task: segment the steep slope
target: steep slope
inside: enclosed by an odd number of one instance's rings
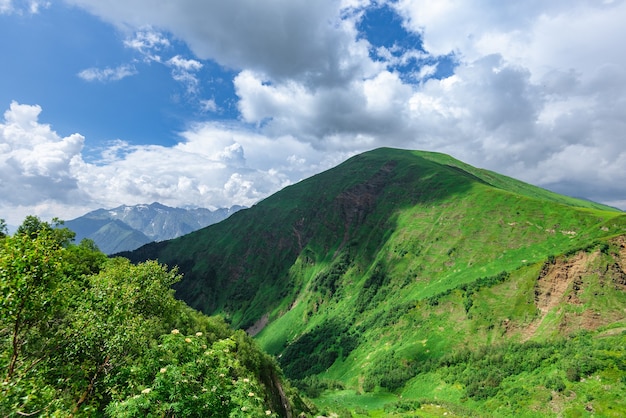
[[[228,208],[221,208],[213,211],[203,208],[186,209],[169,207],[158,203],[153,203],[149,205],[122,206],[112,209],[99,209],[88,213],[78,218],[65,222],[65,226],[74,231],[78,242],[84,238],[92,239],[102,251],[108,254],[135,249],[149,242],[166,240],[184,235],[209,225],[219,222],[243,207],[235,206]]]
[[[446,355],[468,347],[474,349],[502,342],[553,341],[582,328],[592,330],[624,324],[626,300],[621,282],[624,271],[623,236],[626,232],[626,214],[592,202],[561,196],[488,171],[476,169],[442,154],[390,149],[380,149],[356,156],[339,166],[287,188],[220,223],[174,240],[147,245],[127,256],[135,260],[155,258],[170,265],[178,265],[186,277],[177,288],[177,296],[205,312],[224,314],[234,326],[248,329],[269,352],[278,355],[287,375],[294,379],[329,378],[360,392],[380,387],[396,391],[403,387],[407,396],[415,398],[420,377],[418,370],[444,360]],[[439,384],[455,387],[438,374]]]

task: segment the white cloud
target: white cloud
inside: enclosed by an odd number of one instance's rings
[[[109,68],[109,67],[101,69],[97,68],[90,68],[83,70],[78,73],[78,76],[82,79],[89,82],[94,81],[104,82],[117,81],[130,76],[137,75],[137,70],[133,66],[127,65],[121,65],[115,68]]]
[[[249,205],[293,182],[312,175],[319,168],[292,164],[288,159],[290,155],[316,155],[293,138],[271,139],[251,132],[213,123],[204,123],[195,126],[181,135],[181,142],[172,147],[154,146],[130,146],[119,142],[113,145],[117,149],[107,156],[106,164],[96,165],[84,163],[74,171],[79,187],[92,197],[100,206],[111,207],[124,203],[131,204],[157,201],[175,206],[190,205],[217,207],[229,206],[234,204]],[[246,158],[249,151],[254,158]],[[127,147],[121,153],[120,147]],[[324,167],[329,168],[331,163]]]
[[[421,51],[413,49],[404,50],[396,46],[389,48],[383,46],[376,49],[376,53],[380,58],[384,59],[386,64],[389,66],[403,66],[408,64],[409,62],[414,61],[418,62],[423,59],[429,57],[429,55]],[[400,53],[400,55],[396,54]]]
[[[190,72],[198,71],[202,68],[202,64],[199,61],[191,59],[186,59],[180,56],[181,55],[177,55],[167,61],[168,65],[178,70]]]
[[[192,94],[197,94],[198,92],[199,81],[197,77],[194,73],[200,70],[203,65],[199,61],[191,59],[186,59],[178,55],[177,55],[167,61],[167,65],[172,68],[172,75],[173,79],[185,85],[187,93]]]
[[[0,0],[0,14],[6,14],[10,13],[13,9],[12,2],[12,0]]]
[[[595,71],[596,67],[608,63],[626,64],[626,56],[615,52],[620,50],[625,28],[623,24],[626,14],[626,3],[622,1],[606,3],[587,0],[567,0],[512,2],[495,2],[484,0],[470,0],[466,1],[444,0],[434,2],[426,0],[401,0],[391,5],[405,18],[405,24],[409,29],[422,34],[424,44],[428,52],[437,55],[445,55],[453,51],[467,63],[491,54],[499,54],[508,62],[528,68],[537,79],[552,70],[568,70],[572,68],[585,73]]]
[[[397,143],[408,140],[411,128],[403,123],[411,121],[405,118],[406,104],[412,93],[412,88],[402,83],[397,74],[384,71],[370,79],[353,82],[344,86],[319,87],[313,91],[297,83],[268,84],[259,75],[244,70],[234,80],[236,90],[240,98],[239,107],[245,122],[265,125],[265,130],[271,137],[287,133],[309,143],[315,148],[329,150],[363,150],[392,140]]]
[[[38,14],[41,8],[46,8],[50,7],[51,3],[47,1],[43,2],[32,0],[34,1],[30,1],[29,8],[29,12],[32,14]]]
[[[368,59],[367,42],[355,42],[355,31],[352,24],[341,19],[341,3],[335,0],[273,0],[269,2],[259,2],[255,0],[241,0],[225,2],[211,2],[195,0],[180,0],[173,3],[166,0],[116,0],[104,2],[95,0],[66,0],[67,3],[78,5],[119,26],[137,28],[149,26],[164,30],[185,41],[198,58],[214,60],[225,66],[237,69],[250,69],[264,74],[272,79],[296,79],[315,84],[337,84],[372,71],[372,63]]]
[[[25,13],[36,14],[43,8],[48,8],[52,4],[48,1],[43,1],[31,0],[27,1],[21,0],[16,0],[15,2],[12,0],[0,0],[0,14],[10,14],[12,13],[21,14]]]
[[[150,62],[152,61],[161,62],[162,58],[158,54],[161,50],[166,49],[170,46],[170,42],[168,38],[161,33],[149,27],[145,27],[135,31],[132,37],[128,37],[124,42],[124,45],[129,48],[133,49],[140,53],[144,58],[144,61]]]
[[[0,208],[5,210],[9,207],[27,207],[41,205],[48,201],[67,205],[76,204],[80,205],[84,200],[84,196],[79,189],[77,182],[72,173],[81,160],[80,154],[85,139],[77,133],[66,137],[61,137],[51,129],[49,125],[39,123],[38,118],[42,109],[38,106],[23,105],[13,102],[4,114],[4,121],[0,123],[0,193],[3,197],[3,203]],[[14,223],[15,219],[11,219],[7,216],[9,223]]]
[[[217,112],[219,109],[217,104],[214,99],[203,99],[205,100],[200,100],[201,110],[203,112]]]

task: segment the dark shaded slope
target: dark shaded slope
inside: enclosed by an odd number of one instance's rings
[[[65,222],[64,226],[70,229],[76,233],[76,241],[79,242],[83,239],[90,239],[94,241],[100,250],[106,254],[112,254],[117,252],[133,250],[152,241],[148,236],[117,219],[93,218],[81,217],[76,219]]]

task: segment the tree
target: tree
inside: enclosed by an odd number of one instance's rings
[[[75,233],[67,228],[63,227],[64,223],[65,222],[57,218],[52,218],[52,224],[41,220],[37,216],[29,215],[18,228],[16,232],[17,235],[25,235],[34,239],[40,234],[44,233],[49,234],[56,240],[59,245],[63,246],[67,246],[75,239]]]
[[[2,238],[8,235],[8,228],[6,224],[5,220],[0,218],[0,238]]]
[[[32,412],[47,402],[42,397],[46,392],[40,383],[45,366],[50,357],[63,342],[57,335],[59,328],[63,326],[63,319],[68,303],[67,295],[74,288],[65,273],[66,265],[64,258],[65,248],[61,247],[51,230],[43,229],[34,237],[28,234],[16,234],[11,237],[5,237],[0,243],[0,365],[4,373],[2,387],[3,407],[7,406],[16,411]],[[39,396],[28,396],[36,392]]]
[[[0,416],[58,410],[74,413],[100,410],[102,401],[110,400],[115,387],[126,387],[127,376],[120,375],[164,332],[173,319],[180,303],[174,299],[170,286],[179,279],[178,274],[155,262],[148,262],[135,266],[125,259],[108,259],[87,242],[81,245],[64,247],[66,236],[31,219],[20,232],[2,241],[0,251],[0,367],[3,372],[0,408]],[[96,393],[96,402],[90,402]]]

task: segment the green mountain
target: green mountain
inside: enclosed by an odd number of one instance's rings
[[[379,410],[390,416],[417,409],[426,416],[444,411],[464,415],[499,410],[498,415],[586,413],[615,410],[625,414],[626,404],[620,394],[626,390],[626,272],[626,214],[608,206],[562,196],[489,171],[478,169],[442,154],[384,148],[355,156],[339,166],[286,188],[222,222],[174,240],[150,244],[126,255],[134,261],[153,259],[179,267],[185,278],[176,287],[176,296],[206,313],[224,315],[234,327],[246,328],[268,352],[277,356],[285,373],[313,396],[322,407],[356,414]],[[609,390],[598,389],[603,378]],[[341,390],[319,392],[330,387]]]

